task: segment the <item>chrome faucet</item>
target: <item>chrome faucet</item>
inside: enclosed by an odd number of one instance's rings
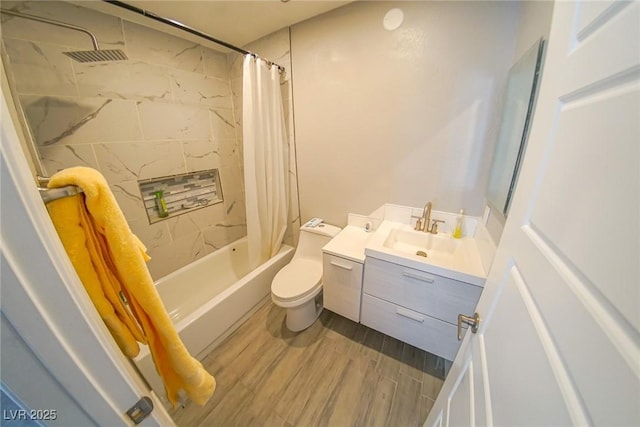
[[[422,222],[421,227],[421,231],[428,232],[430,232],[431,213],[432,207],[432,202],[428,201],[430,202],[427,202],[423,210]]]
[[[418,219],[416,223],[415,230],[434,234],[438,234],[438,223],[445,221],[437,220],[433,220],[433,224],[431,218],[432,202],[428,201],[423,210],[423,215]]]

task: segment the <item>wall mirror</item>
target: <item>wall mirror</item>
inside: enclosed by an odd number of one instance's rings
[[[539,81],[544,53],[544,39],[539,39],[511,68],[509,72],[498,136],[491,168],[487,196],[488,202],[506,217],[517,181],[521,162],[525,152],[528,133],[535,105],[537,89]]]

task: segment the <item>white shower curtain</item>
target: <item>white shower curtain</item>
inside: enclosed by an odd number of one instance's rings
[[[245,192],[249,257],[249,268],[255,268],[277,253],[281,246],[287,226],[288,206],[288,148],[280,85],[280,77],[277,67],[268,65],[265,61],[246,55],[243,66],[243,143]]]

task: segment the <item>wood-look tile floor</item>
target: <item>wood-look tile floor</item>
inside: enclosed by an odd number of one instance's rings
[[[449,362],[324,309],[318,321],[305,331],[294,333],[287,330],[284,323],[285,311],[269,301],[203,360],[204,367],[216,377],[217,388],[211,400],[203,407],[190,402],[183,408],[170,411],[179,427],[214,426],[306,426],[421,426],[426,418],[442,385]]]

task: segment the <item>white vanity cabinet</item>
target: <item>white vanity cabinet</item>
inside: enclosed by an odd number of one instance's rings
[[[323,306],[327,309],[356,322],[360,322],[362,287],[363,266],[365,259],[365,250],[366,244],[371,235],[362,227],[348,225],[323,248]]]
[[[360,316],[362,285],[363,264],[358,262],[326,253],[323,253],[323,303],[325,308],[343,316],[356,322],[360,322]]]
[[[457,339],[457,317],[459,313],[472,315],[481,293],[482,287],[367,256],[364,271],[362,304],[360,321],[367,326],[424,350],[452,361],[460,345]]]

